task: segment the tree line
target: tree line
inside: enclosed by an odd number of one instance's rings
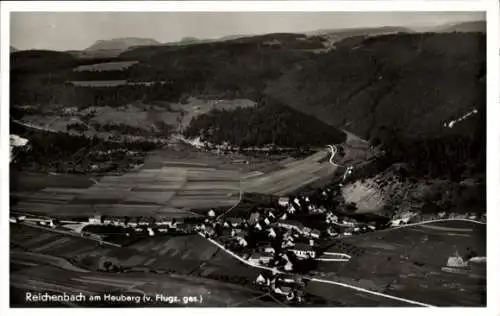
[[[233,145],[242,147],[263,146],[272,144],[281,147],[310,147],[341,143],[345,140],[345,134],[335,128],[294,110],[278,102],[271,100],[264,100],[255,107],[247,108],[238,108],[231,110],[224,110],[215,109],[208,113],[198,116],[192,120],[189,126],[184,133],[186,137],[195,137],[199,136],[203,139],[212,143],[219,144],[227,142]]]

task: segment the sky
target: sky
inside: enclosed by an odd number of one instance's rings
[[[303,32],[321,29],[392,26],[415,27],[437,26],[441,24],[468,21],[485,20],[485,14],[480,12],[289,12],[285,13],[275,12],[227,12],[221,13],[211,12],[64,12],[12,12],[11,17],[11,45],[19,49],[81,50],[88,47],[98,40],[102,40],[125,37],[135,37],[152,38],[162,43],[180,40],[185,37],[214,38],[230,35],[244,35],[280,32]]]

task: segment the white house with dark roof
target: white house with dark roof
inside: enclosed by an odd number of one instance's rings
[[[288,207],[289,203],[289,198],[287,197],[280,197],[278,201],[278,203],[280,206],[285,208]]]
[[[268,236],[271,238],[276,238],[277,235],[276,234],[275,230],[273,228],[269,228],[268,231]]]
[[[99,214],[95,214],[94,216],[90,217],[89,216],[88,222],[89,224],[94,225],[98,225],[102,224],[102,216]]]
[[[316,257],[316,253],[312,246],[306,244],[301,243],[294,245],[291,249],[292,253],[293,251],[297,257],[305,259],[308,258],[314,258]]]
[[[319,239],[321,234],[320,230],[316,229],[313,229],[310,234],[311,237],[314,238]]]
[[[236,237],[236,239],[239,245],[243,247],[247,247],[248,246],[248,242],[244,239],[246,238],[240,237]]]
[[[248,261],[251,263],[258,265],[264,264],[268,264],[273,258],[273,256],[268,254],[262,253],[254,253],[249,257]]]

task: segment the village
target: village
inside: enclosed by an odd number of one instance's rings
[[[431,216],[424,216],[416,214],[400,214],[392,218],[360,216],[353,212],[351,205],[343,205],[336,197],[340,191],[334,187],[327,187],[316,191],[308,196],[302,195],[276,198],[275,202],[264,205],[253,205],[243,213],[239,212],[235,215],[230,211],[221,212],[210,208],[205,216],[189,218],[146,218],[112,217],[96,214],[85,221],[66,220],[22,214],[11,214],[10,223],[31,225],[65,234],[70,234],[94,240],[100,243],[120,247],[126,246],[140,239],[162,235],[197,234],[220,245],[252,266],[263,268],[264,272],[259,275],[253,284],[259,287],[264,287],[291,303],[300,303],[304,301],[303,291],[304,281],[300,276],[312,271],[318,261],[328,261],[345,262],[350,260],[350,254],[325,252],[334,240],[379,230],[403,226],[416,222],[438,219],[478,219],[472,214],[459,215],[442,213]],[[338,183],[338,189],[343,185]]]

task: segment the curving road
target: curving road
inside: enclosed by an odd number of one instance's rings
[[[337,154],[338,150],[336,146],[334,145],[327,145],[327,147],[329,147],[331,151],[331,156],[329,162],[329,163],[333,165],[333,166],[340,167],[340,166],[333,161],[335,155]]]
[[[207,240],[239,261],[249,266],[266,270],[276,273],[283,274],[293,275],[314,282],[325,283],[339,286],[374,295],[407,303],[414,305],[426,307],[435,307],[435,306],[420,302],[403,298],[390,295],[387,294],[369,290],[359,287],[347,284],[323,279],[308,277],[304,277],[303,275],[283,272],[277,269],[263,266],[249,262],[239,256],[222,245],[216,241],[210,238],[206,238]],[[204,234],[199,233],[199,235],[205,238]]]

